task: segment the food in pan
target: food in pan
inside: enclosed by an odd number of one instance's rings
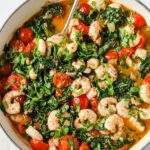
[[[34,150],[92,150],[127,150],[139,141],[150,129],[150,30],[146,23],[144,17],[137,12],[130,10],[121,4],[112,2],[108,0],[97,0],[81,1],[71,21],[66,34],[58,34],[63,28],[70,11],[73,1],[68,0],[60,3],[48,3],[37,15],[32,18],[16,31],[13,38],[9,44],[5,46],[3,55],[0,60],[0,78],[1,108],[4,112],[12,121],[19,132],[30,142],[31,146]]]

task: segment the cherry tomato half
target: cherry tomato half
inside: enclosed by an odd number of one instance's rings
[[[150,75],[149,75],[145,77],[144,82],[148,84],[150,84]]]
[[[0,68],[0,75],[6,75],[6,76],[10,74],[12,70],[12,65],[10,63],[6,63],[1,67]]]
[[[8,91],[5,89],[5,87],[7,83],[7,79],[8,78],[4,77],[0,79],[0,93],[2,94],[4,94]]]
[[[26,132],[26,130],[24,126],[31,122],[32,119],[30,117],[26,116],[24,117],[23,118],[20,123],[19,123],[17,127],[18,127],[18,130],[20,134],[25,134]]]
[[[85,25],[82,21],[79,21],[79,25],[75,26],[75,28],[85,35],[88,35],[89,31],[89,27]]]
[[[91,150],[90,146],[87,144],[83,142],[80,146],[79,149],[80,150]]]
[[[114,50],[110,50],[105,54],[105,58],[108,60],[117,59],[119,57],[117,52]]]
[[[79,143],[76,138],[75,138],[71,135],[66,135],[61,139],[60,143],[60,147],[59,150],[70,150],[75,149],[73,150],[78,150],[79,146]]]
[[[57,72],[57,74],[56,72],[53,78],[53,82],[55,86],[59,88],[63,88],[69,86],[72,82],[71,77],[65,73],[61,72]]]
[[[85,14],[88,15],[90,11],[90,7],[91,9],[90,5],[87,4],[87,3],[83,3],[79,6],[79,10]]]
[[[25,53],[26,53],[34,49],[35,45],[35,43],[33,42],[29,42],[25,47],[22,52]]]
[[[146,39],[144,35],[140,34],[140,40],[137,46],[137,48],[142,48],[144,45],[146,41]]]
[[[32,41],[34,37],[32,29],[28,28],[21,28],[19,31],[19,39],[25,43],[28,43]]]
[[[97,130],[95,131],[93,131],[92,134],[94,136],[99,136],[101,133]]]
[[[25,44],[20,40],[13,40],[11,43],[11,48],[20,52],[22,52],[24,50],[25,46]]]
[[[74,107],[78,107],[76,106],[80,105],[80,110],[88,108],[89,101],[86,95],[81,95],[81,96],[74,98],[73,97],[72,103]]]
[[[20,86],[22,85],[26,85],[27,87],[27,81],[25,77],[24,79],[24,77],[17,74],[12,74],[8,77],[7,84],[10,84],[10,88],[13,90],[20,90]]]
[[[144,26],[146,25],[146,21],[145,21],[144,17],[137,13],[136,13],[132,15],[133,21],[135,28],[136,29],[140,29]]]
[[[30,142],[30,144],[33,149],[34,150],[48,150],[49,146],[48,144],[42,141],[38,141],[38,140],[31,139]]]
[[[127,56],[131,56],[134,52],[135,54],[135,49],[133,48],[123,48],[119,53],[119,57]]]

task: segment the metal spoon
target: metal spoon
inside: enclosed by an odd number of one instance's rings
[[[66,23],[62,31],[61,30],[61,34],[64,34],[66,31],[73,16],[75,10],[78,5],[78,4],[80,0],[75,0],[70,13]]]

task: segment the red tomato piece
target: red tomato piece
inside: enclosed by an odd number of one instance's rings
[[[30,144],[33,149],[34,150],[48,150],[49,146],[48,144],[42,141],[38,141],[38,140],[31,139],[30,142]]]
[[[0,68],[0,75],[6,75],[6,76],[10,74],[12,70],[12,65],[10,63],[6,63],[1,67]]]
[[[20,86],[22,85],[26,85],[27,87],[27,81],[25,77],[24,79],[24,77],[17,74],[11,74],[8,78],[7,83],[10,84],[10,88],[13,90],[20,90]]]
[[[117,59],[119,57],[117,52],[114,50],[110,50],[105,54],[105,58],[108,60]]]
[[[60,142],[60,146],[59,150],[70,150],[75,149],[73,150],[78,150],[79,146],[79,143],[76,138],[75,138],[71,135],[67,135],[63,136],[63,137]]]
[[[144,35],[140,34],[140,41],[137,46],[137,48],[142,48],[144,45],[146,41],[146,39]]]
[[[91,150],[90,146],[87,144],[83,142],[82,142],[79,148],[79,150]]]
[[[127,56],[131,56],[134,52],[135,54],[135,49],[133,48],[123,48],[119,53],[119,57]]]
[[[145,77],[144,82],[148,84],[150,84],[150,75],[149,75]]]
[[[90,5],[87,4],[87,3],[83,3],[79,6],[79,10],[85,14],[88,15],[90,11],[90,7],[91,9]]]
[[[25,47],[23,51],[21,52],[26,53],[29,51],[33,50],[35,46],[35,43],[33,42],[29,42]]]
[[[19,133],[24,134],[26,133],[26,130],[24,126],[31,122],[32,119],[30,117],[26,116],[27,117],[24,117],[20,123],[19,123],[17,127],[18,127],[18,129]]]
[[[5,89],[5,87],[7,83],[7,79],[8,78],[4,77],[0,79],[0,93],[2,94],[4,94],[8,91]]]
[[[32,41],[34,37],[32,29],[28,28],[24,28],[26,27],[22,28],[19,30],[19,39],[25,43],[28,43]]]
[[[20,40],[13,40],[11,43],[11,48],[20,52],[22,52],[24,50],[25,46],[25,44]]]
[[[79,25],[75,26],[75,28],[85,35],[88,35],[89,31],[89,27],[84,24],[83,22],[79,21]]]
[[[53,78],[53,82],[56,87],[61,88],[68,87],[72,82],[71,77],[65,73],[61,72],[57,72],[57,74],[56,72]]]
[[[86,95],[82,95],[76,98],[73,98],[72,103],[74,107],[78,107],[76,106],[80,105],[80,110],[88,108],[89,101]]]
[[[143,16],[137,13],[136,13],[132,15],[133,21],[135,28],[136,29],[140,29],[147,24],[146,23],[146,22]]]
[[[97,109],[98,105],[98,102],[97,97],[95,97],[90,100],[90,104],[93,109]]]
[[[92,134],[94,136],[99,136],[100,134],[101,133],[97,130],[95,131],[93,131]]]

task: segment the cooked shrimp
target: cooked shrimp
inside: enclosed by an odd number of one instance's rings
[[[108,74],[110,76],[110,80],[111,78],[113,82],[114,81],[117,79],[117,71],[114,67],[113,65],[109,64],[103,64],[105,65],[101,65],[97,68],[95,70],[96,75],[98,79],[103,79],[105,74]]]
[[[73,27],[79,25],[79,20],[75,18],[72,18],[69,25],[67,33],[70,34],[72,30]]]
[[[41,56],[45,56],[46,52],[46,44],[44,40],[43,39],[39,39],[38,44],[38,49],[39,51]]]
[[[82,72],[86,74],[92,73],[90,72],[92,71],[91,68],[87,68]]]
[[[55,34],[57,35],[54,35],[48,38],[47,41],[47,47],[50,52],[53,44],[59,45],[58,44],[64,39],[64,35],[60,34]]]
[[[112,139],[116,141],[117,139],[118,141],[118,137],[119,139],[122,134],[122,130],[123,132],[122,128],[124,127],[124,122],[122,118],[116,114],[114,114],[110,116],[106,121],[104,125],[104,127],[112,133],[114,133],[114,136],[113,134]]]
[[[38,141],[43,140],[43,136],[34,128],[31,126],[29,126],[26,130],[26,134],[28,134],[31,138],[35,140],[40,140]]]
[[[104,81],[101,81],[98,83],[101,88],[105,87],[111,83],[108,83],[106,79],[105,80],[107,74],[109,79],[112,83],[113,82],[117,79],[118,76],[117,71],[114,67],[113,65],[109,64],[104,64],[102,65],[101,65],[97,68],[95,70],[96,75],[98,79],[102,80]]]
[[[78,60],[73,62],[72,65],[74,68],[78,70],[79,69],[83,66],[85,66],[84,60],[80,59],[78,59]]]
[[[64,39],[64,35],[60,34],[55,34],[57,35],[54,35],[47,39],[47,42],[50,43],[52,42],[54,44],[58,44]]]
[[[48,142],[49,146],[49,150],[58,150],[59,148],[59,139],[58,138],[54,139],[56,138],[50,138]]]
[[[131,118],[130,116],[129,121],[132,125],[137,131],[142,132],[145,130],[145,126],[140,122],[139,123],[138,118],[132,117]]]
[[[99,65],[99,60],[95,58],[90,58],[87,62],[87,67],[91,68],[92,69],[96,69]]]
[[[66,47],[69,51],[70,54],[71,52],[71,54],[76,52],[78,47],[77,43],[73,42],[72,43],[68,43],[66,46]]]
[[[74,97],[77,97],[81,95],[85,94],[90,91],[91,87],[90,80],[88,78],[84,77],[81,78],[81,77],[73,81],[73,82],[71,86],[72,94]]]
[[[29,76],[31,80],[36,80],[38,76],[35,72],[34,68],[31,68],[29,72]]]
[[[122,99],[119,103],[118,102],[116,106],[117,110],[117,113],[124,118],[129,118],[129,108],[126,106],[125,99]]]
[[[86,127],[81,124],[84,123],[86,121],[87,121],[92,124],[94,124],[95,123],[97,119],[97,115],[96,114],[93,110],[89,109],[84,109],[80,111],[78,115],[79,115],[79,119],[78,117],[74,122],[74,126],[77,128],[84,128]],[[93,127],[88,127],[87,130],[88,131],[92,130]]]
[[[98,40],[101,39],[100,34],[101,30],[102,32],[103,23],[99,21],[94,21],[90,26],[89,31],[89,35],[92,39],[93,41],[99,45],[100,45],[101,41],[102,40]]]
[[[48,122],[47,123],[49,130],[53,131],[58,130],[61,126],[60,122],[57,116],[58,112],[58,110],[54,110],[50,112],[48,118]],[[69,125],[68,122],[69,121],[66,121],[68,117],[69,119],[70,115],[68,112],[66,112],[61,115],[65,118],[66,118],[66,119],[64,123],[67,127]]]
[[[106,4],[107,0],[89,0],[88,3],[92,8],[105,9],[107,5]]]
[[[49,130],[53,131],[54,129],[54,131],[59,129],[61,125],[60,126],[59,120],[56,115],[57,115],[58,111],[57,110],[53,110],[52,113],[51,111],[48,117],[48,122],[47,122]]]
[[[108,5],[110,7],[119,9],[120,7],[121,9],[121,4],[119,3],[112,3]]]
[[[88,93],[86,94],[89,100],[93,98],[94,97],[96,97],[99,93],[97,88],[93,87],[92,87]]]
[[[102,117],[103,116],[108,116],[116,112],[116,107],[115,106],[117,102],[117,99],[113,97],[106,97],[108,98],[103,98],[100,102],[99,101],[98,110]]]
[[[128,24],[124,27],[123,27],[125,31],[129,33],[130,34],[135,34],[135,27],[132,25]]]
[[[30,58],[27,58],[26,61],[26,65],[29,65],[30,63]]]
[[[9,114],[16,114],[20,113],[21,109],[20,103],[16,101],[13,101],[15,97],[21,96],[26,94],[25,93],[17,91],[12,90],[12,91],[9,92],[5,94],[5,96],[3,98],[2,102],[5,107],[4,107],[6,112]]]
[[[139,111],[139,116],[141,120],[149,120],[150,118],[150,108],[140,108]]]
[[[141,105],[141,102],[135,98],[131,98],[131,103],[136,106],[137,106]]]
[[[95,69],[95,72],[98,79],[102,79],[104,77],[106,70],[104,66],[102,65],[99,66],[99,67]]]
[[[147,52],[147,50],[139,48],[135,51],[134,57],[137,58],[137,57],[143,60],[147,59],[146,58]]]
[[[21,114],[14,114],[16,115],[11,115],[10,118],[13,122],[18,123],[20,123],[23,119],[23,115]]]
[[[75,28],[73,27],[71,32],[70,35],[70,39],[74,42],[76,42],[77,33],[80,32]]]
[[[141,85],[139,94],[140,94],[141,99],[146,103],[150,104],[150,85],[148,84],[144,84],[142,85]]]
[[[137,32],[136,37],[133,41],[132,47],[136,47],[139,43],[141,39],[141,35],[138,33]]]
[[[147,51],[143,49],[138,49],[134,52],[136,53],[132,56],[134,57],[132,58],[128,56],[126,59],[126,64],[130,67],[134,68],[135,69],[139,69],[141,64],[141,61],[142,60],[145,60],[147,52]],[[142,59],[140,60],[138,59]]]

